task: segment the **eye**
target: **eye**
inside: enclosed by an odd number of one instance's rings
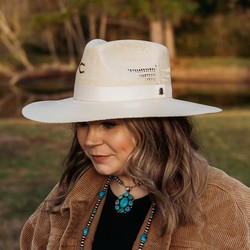
[[[88,123],[86,122],[80,122],[79,121],[78,126],[83,127],[88,126]]]
[[[101,124],[101,128],[108,129],[110,129],[116,126],[116,123],[110,122],[104,122]]]

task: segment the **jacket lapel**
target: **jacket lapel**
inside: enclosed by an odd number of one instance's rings
[[[162,236],[161,238],[159,227],[155,219],[153,219],[150,226],[147,236],[147,240],[144,244],[143,246],[143,250],[165,250],[169,249],[171,241],[171,235],[170,233]],[[133,246],[132,250],[138,250],[141,240],[141,235],[145,233],[144,232],[146,228],[149,217],[151,212],[152,206],[151,207],[143,223],[135,242]]]
[[[61,245],[64,245],[68,238],[72,237],[72,231],[77,227],[78,223],[89,219],[88,215],[90,206],[95,201],[100,189],[102,188],[107,177],[99,175],[93,167],[88,169],[77,183],[68,196],[62,206],[60,212],[63,217],[69,217],[69,221],[67,226],[62,237]]]
[[[89,215],[93,212],[90,211],[97,199],[98,194],[104,185],[107,178],[106,176],[103,176],[97,173],[95,169],[92,167],[88,169],[77,183],[68,196],[62,206],[60,211],[62,216],[66,217],[70,216],[68,225],[64,232],[61,244],[64,244],[67,239],[71,236],[73,231],[77,225],[80,221],[85,225],[89,219]],[[144,244],[143,249],[146,250],[165,250],[169,249],[171,240],[171,234],[164,235],[162,238],[160,235],[159,228],[157,225],[156,220],[153,219],[147,236],[147,240]],[[105,197],[100,205],[100,206],[93,222],[90,229],[91,229],[86,240],[86,245],[86,249],[91,249],[87,247],[87,245],[91,247],[94,238],[94,234],[96,229],[105,199]],[[141,240],[141,235],[143,234],[146,227],[151,210],[150,209],[144,221],[139,233],[133,246],[132,250],[138,250]]]
[[[103,182],[108,177],[98,174],[94,168],[95,167],[91,167],[85,172],[72,190],[67,197],[63,204],[61,208],[61,213],[63,216],[64,212],[67,212],[71,205],[72,200],[73,201],[80,201],[89,202],[89,200],[94,197],[100,188]]]

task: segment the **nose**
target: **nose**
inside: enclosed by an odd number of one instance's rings
[[[85,140],[85,146],[88,147],[93,147],[98,145],[102,145],[103,143],[103,141],[99,130],[100,130],[99,126],[95,125],[89,125],[88,128],[87,134]]]

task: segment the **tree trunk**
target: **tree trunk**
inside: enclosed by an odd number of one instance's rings
[[[159,20],[154,20],[152,21],[151,19],[150,24],[150,39],[153,43],[154,42],[161,44],[163,43],[163,35],[162,22]]]
[[[174,32],[174,28],[171,22],[167,21],[165,23],[165,45],[168,49],[169,51],[170,59],[174,59],[176,57],[175,40]]]
[[[73,67],[75,66],[75,62],[74,47],[72,35],[72,32],[71,27],[68,20],[67,19],[64,23],[65,33],[67,43],[68,51],[69,60],[69,64]]]
[[[78,13],[73,16],[73,21],[75,25],[79,41],[79,42],[81,46],[81,50],[83,51],[83,47],[84,49],[86,43],[82,27],[79,15]]]
[[[89,17],[88,15],[89,27],[89,32],[90,40],[96,39],[96,16],[93,10],[90,7]]]
[[[22,62],[25,67],[29,70],[33,70],[34,68],[34,66],[30,63],[28,59],[25,51],[21,46],[19,42],[18,41],[18,45],[16,50],[21,62]]]
[[[22,49],[21,43],[11,29],[8,23],[7,22],[5,17],[2,11],[0,9],[0,30],[2,34],[2,40],[4,44],[13,56],[15,57],[22,62],[22,63],[28,70],[32,70],[33,68],[33,66],[29,61],[27,57],[26,53],[23,48]]]
[[[73,67],[76,65],[75,60],[74,47],[73,38],[73,34],[72,25],[69,20],[65,20],[64,23],[65,36],[66,38],[68,50],[69,61],[69,65]],[[62,0],[57,0],[57,2],[59,9],[61,13],[65,13],[66,11],[66,9]]]
[[[101,14],[100,21],[99,33],[99,37],[100,39],[104,39],[105,41],[106,37],[106,33],[107,21],[107,11],[105,10],[103,10]]]
[[[83,49],[83,48],[77,33],[71,21],[69,19],[68,21],[68,29],[69,29],[73,40],[75,45],[76,50],[79,56],[80,55],[81,57]]]
[[[57,55],[57,54],[54,42],[53,35],[50,29],[46,29],[45,31],[45,35],[49,50],[54,62],[57,63],[61,62],[60,61]]]

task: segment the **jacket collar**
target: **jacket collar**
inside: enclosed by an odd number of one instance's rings
[[[104,184],[108,176],[104,176],[97,173],[94,167],[89,167],[79,180],[71,191],[62,205],[60,210],[62,215],[70,209],[72,202],[79,201],[77,202],[82,202],[84,201],[88,203],[89,200],[94,197]]]
[[[73,209],[77,206],[79,208],[79,206],[85,206],[84,210],[87,210],[90,204],[104,185],[107,179],[107,176],[103,176],[97,173],[94,167],[90,167],[83,175],[69,194],[66,199],[61,208],[61,213],[63,216],[68,213],[69,209],[71,209],[71,212],[78,211],[79,209]],[[171,240],[171,234],[168,234],[161,237],[157,224],[157,223],[154,219],[151,224],[150,229],[148,235],[148,239],[145,243],[144,248],[149,250],[154,249],[154,250],[169,249],[170,244]],[[138,249],[140,242],[141,235],[143,234],[146,227],[150,211],[146,217],[134,244],[133,249]]]

